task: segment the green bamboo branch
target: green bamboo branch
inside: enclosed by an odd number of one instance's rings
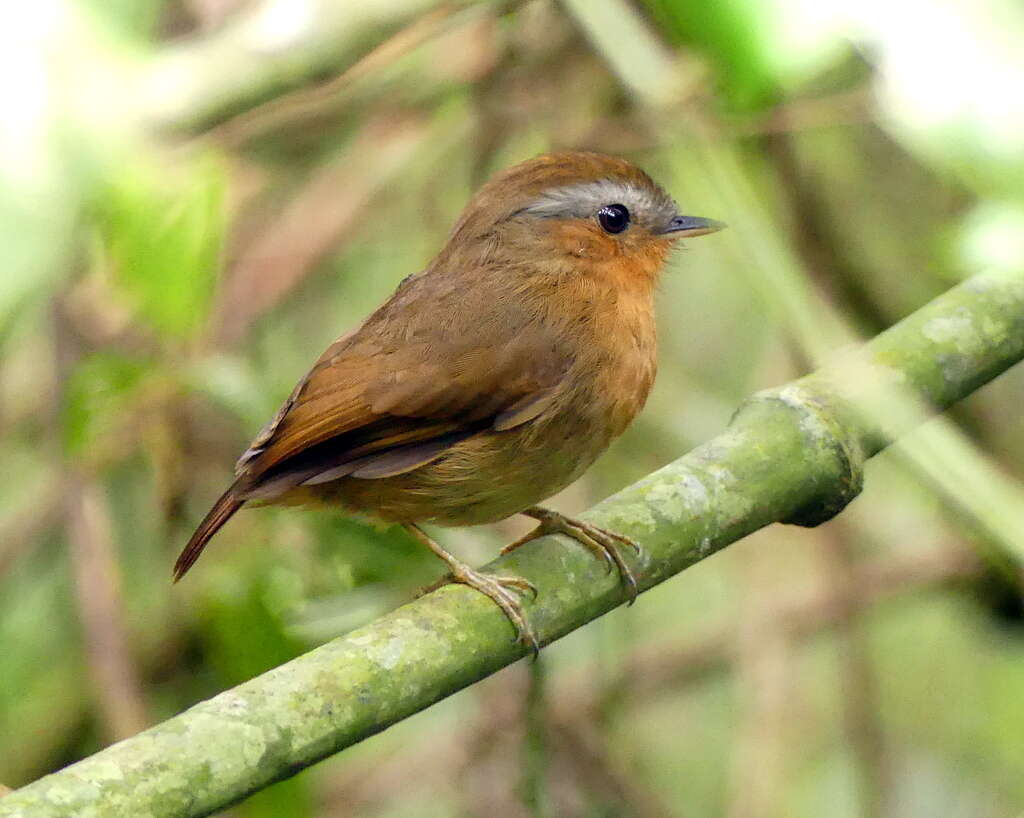
[[[642,564],[633,564],[644,590],[775,520],[815,524],[836,514],[860,491],[865,460],[928,416],[972,392],[1024,357],[1024,274],[982,274],[956,287],[862,347],[845,354],[811,375],[748,399],[723,434],[595,507],[585,518],[635,537],[646,549]],[[12,793],[0,802],[0,816],[203,816],[366,738],[522,657],[506,619],[490,601],[464,586],[446,586],[338,639],[135,736]],[[562,538],[544,537],[494,562],[489,568],[527,577],[540,591],[527,613],[543,643],[553,641],[622,603],[619,581],[584,549]]]

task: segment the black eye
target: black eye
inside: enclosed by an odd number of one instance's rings
[[[630,220],[630,214],[627,208],[621,204],[611,204],[603,207],[598,211],[597,216],[599,222],[602,228],[607,232],[613,234],[617,234],[622,232],[629,226]]]

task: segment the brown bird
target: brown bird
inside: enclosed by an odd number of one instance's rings
[[[676,204],[646,173],[622,159],[595,153],[567,152],[539,156],[497,174],[470,201],[442,250],[424,271],[404,279],[394,294],[356,329],[331,344],[238,461],[235,480],[202,521],[175,563],[175,580],[185,575],[212,536],[244,503],[329,504],[402,525],[449,565],[452,579],[478,589],[501,607],[516,629],[518,638],[536,652],[537,644],[516,594],[535,591],[524,579],[479,573],[449,553],[418,527],[421,522],[460,527],[495,522],[520,512],[541,521],[537,528],[502,553],[544,533],[564,532],[617,568],[630,602],[637,594],[636,580],[616,546],[639,547],[627,538],[536,505],[576,480],[638,414],[655,378],[657,349],[652,294],[669,251],[676,239],[710,233],[725,226],[709,219],[680,215]]]

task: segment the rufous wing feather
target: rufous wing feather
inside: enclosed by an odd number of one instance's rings
[[[370,479],[400,474],[436,459],[450,446],[486,429],[503,431],[537,418],[555,399],[568,362],[556,355],[537,354],[535,337],[521,335],[502,344],[485,347],[466,338],[441,357],[427,344],[408,344],[391,349],[376,349],[354,337],[351,348],[342,348],[331,358],[322,358],[292,396],[271,430],[263,432],[243,459],[243,473],[248,475],[249,496],[269,499],[298,484],[314,485],[347,476]],[[358,460],[358,468],[345,468]]]

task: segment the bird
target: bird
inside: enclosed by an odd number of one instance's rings
[[[674,200],[643,170],[623,158],[592,152],[572,151],[543,154],[498,172],[471,197],[439,253],[422,271],[406,277],[389,298],[357,327],[331,343],[238,460],[234,480],[199,524],[174,565],[174,581],[182,579],[213,536],[245,503],[326,506],[401,526],[448,565],[447,580],[466,584],[493,600],[515,628],[516,639],[536,653],[540,649],[521,602],[537,589],[522,577],[493,575],[473,569],[429,536],[421,525],[464,526],[493,523],[520,513],[539,521],[532,531],[501,551],[507,552],[543,534],[562,533],[582,544],[619,573],[625,600],[635,600],[638,580],[618,549],[641,547],[629,537],[551,510],[539,504],[578,479],[642,409],[655,378],[658,359],[653,295],[670,250],[679,239],[710,234],[726,226],[715,220],[681,214]]]

